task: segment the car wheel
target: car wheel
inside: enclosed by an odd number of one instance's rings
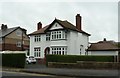
[[[33,62],[33,64],[36,64],[36,62]]]

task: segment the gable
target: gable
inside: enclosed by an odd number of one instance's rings
[[[21,36],[25,37],[23,38],[28,40],[29,39],[27,35],[19,28],[17,29],[13,32],[6,36],[7,38],[20,39],[23,37]]]
[[[63,28],[60,24],[59,25],[56,21],[51,27],[49,30],[61,29],[63,29]]]
[[[89,36],[91,35],[81,30],[80,32],[76,27],[77,26],[75,26],[69,22],[67,21],[63,21],[56,19],[52,22],[52,23],[46,26],[45,27],[38,30],[28,35],[30,35],[43,34],[50,30],[63,29],[72,30],[77,32],[82,33],[88,36]]]
[[[11,28],[4,30],[0,30],[0,33],[3,33],[1,34],[0,35],[0,37],[5,37],[6,36],[18,28],[19,27],[13,27],[15,28]]]

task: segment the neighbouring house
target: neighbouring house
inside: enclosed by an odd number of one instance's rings
[[[88,54],[91,55],[103,55],[114,56],[118,56],[118,53],[120,49],[118,47],[116,43],[117,42],[111,41],[107,41],[104,37],[104,40],[102,41],[100,41],[96,43],[91,43],[90,47],[88,49]]]
[[[82,23],[81,19],[82,19],[79,13],[78,15],[77,13],[76,18],[76,26],[66,20],[64,21],[60,20],[55,18],[53,22],[46,26],[45,25],[42,29],[42,24],[40,21],[37,25],[37,31],[33,32],[34,33],[29,34],[30,38],[30,54],[31,56],[35,56],[35,58],[44,58],[46,54],[61,55],[83,55],[87,54],[86,50],[88,49],[88,45],[90,45],[88,43],[90,34],[89,34],[82,30],[81,21]]]
[[[0,35],[0,51],[24,51],[29,49],[29,38],[26,33],[27,31],[27,30],[20,27],[18,27],[8,28],[7,25],[2,24],[1,26]]]

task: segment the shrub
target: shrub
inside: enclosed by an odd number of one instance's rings
[[[57,62],[70,63],[76,63],[78,61],[90,61],[103,62],[113,62],[114,60],[114,56],[90,56],[86,55],[88,56],[84,55],[48,55],[46,56],[46,60],[47,64],[49,62]]]
[[[25,64],[25,60],[26,56],[25,58],[25,53],[4,53],[6,54],[2,54],[2,66],[9,67],[15,67],[20,68],[24,68]]]

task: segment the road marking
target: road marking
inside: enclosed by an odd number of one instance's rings
[[[43,74],[39,74],[29,73],[19,72],[7,71],[0,71],[0,72],[13,73],[13,74],[16,73],[25,75],[34,76],[49,76],[53,77],[55,76]]]

